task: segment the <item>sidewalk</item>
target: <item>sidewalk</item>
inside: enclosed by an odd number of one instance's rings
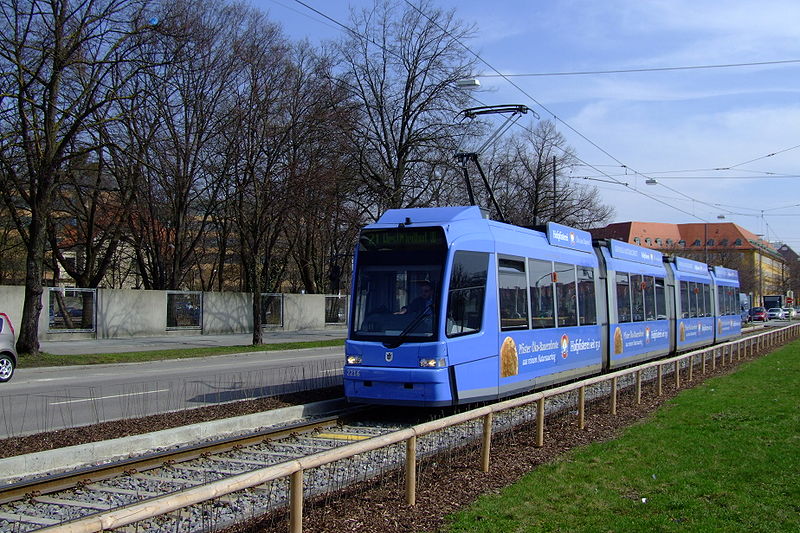
[[[97,353],[118,353],[122,352],[179,349],[184,349],[204,347],[250,345],[252,341],[252,333],[244,334],[210,335],[180,335],[149,337],[135,337],[108,339],[69,340],[61,341],[42,341],[39,346],[42,351],[58,355],[75,355]],[[341,339],[346,338],[347,332],[345,328],[340,329],[306,330],[289,332],[277,331],[265,331],[263,335],[263,344],[306,342]]]

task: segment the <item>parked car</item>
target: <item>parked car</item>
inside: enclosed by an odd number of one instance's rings
[[[781,319],[781,320],[785,318],[784,314],[784,310],[781,308],[770,308],[767,312],[769,320],[770,319]]]
[[[15,332],[12,324],[8,316],[4,313],[0,313],[0,383],[6,382],[10,380],[17,364],[17,357],[15,345]]]
[[[783,308],[784,313],[784,317],[788,319],[792,319],[796,317],[796,312],[794,308],[788,307],[787,308]]]
[[[765,322],[769,320],[768,314],[766,309],[762,307],[755,307],[750,309],[750,316],[752,321],[760,321]]]

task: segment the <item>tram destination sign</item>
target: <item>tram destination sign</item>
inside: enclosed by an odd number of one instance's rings
[[[739,281],[739,274],[737,270],[730,269],[720,266],[714,266],[713,268],[716,279],[720,279],[734,281]]]
[[[658,267],[662,267],[662,253],[657,251],[612,239],[610,245],[611,256],[616,259],[625,260],[646,264]]]
[[[547,237],[550,245],[577,250],[589,253],[593,253],[591,233],[552,222],[548,222],[547,227]]]
[[[359,239],[362,250],[393,251],[415,251],[438,250],[445,246],[444,234],[441,227],[428,227],[424,228],[403,228],[381,229],[363,230]]]
[[[675,264],[678,271],[702,275],[708,276],[709,274],[707,264],[681,257],[675,257]]]

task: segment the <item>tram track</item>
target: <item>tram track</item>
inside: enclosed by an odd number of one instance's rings
[[[316,453],[400,429],[398,425],[368,426],[361,424],[350,425],[344,418],[353,416],[353,409],[338,414],[279,428],[151,454],[56,475],[19,481],[0,489],[0,531],[28,532],[85,517],[96,512],[105,512],[169,493]],[[235,506],[236,498],[222,498],[222,503]]]

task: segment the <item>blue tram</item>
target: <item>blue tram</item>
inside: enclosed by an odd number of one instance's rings
[[[362,229],[356,251],[350,321],[344,372],[345,394],[349,401],[418,406],[452,405],[494,399],[571,380],[707,344],[740,334],[741,324],[730,314],[729,293],[738,293],[737,272],[716,267],[711,273],[705,264],[680,258],[666,259],[659,252],[612,240],[593,242],[590,233],[550,222],[542,232],[486,219],[478,206],[389,210],[377,222]]]

